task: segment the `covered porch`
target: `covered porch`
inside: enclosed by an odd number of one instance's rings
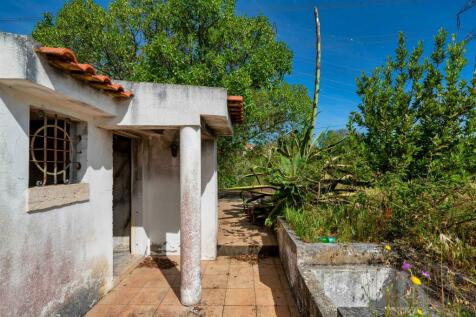
[[[4,284],[9,294],[5,301],[18,314],[37,315],[43,310],[81,315],[114,286],[114,250],[122,249],[137,257],[159,254],[167,256],[180,256],[180,302],[188,307],[198,304],[202,297],[200,261],[217,259],[218,204],[217,199],[216,140],[218,136],[230,136],[233,132],[232,124],[243,120],[242,97],[228,96],[226,89],[218,88],[119,81],[97,74],[91,65],[79,63],[73,52],[65,48],[45,48],[23,36],[0,33],[1,54],[0,65],[0,115],[4,124],[0,133],[6,146],[2,168],[13,181],[4,181],[2,186],[17,185],[10,192],[8,227],[15,233],[7,235],[6,252],[14,255],[7,278],[18,276],[17,280],[6,280]],[[18,302],[19,295],[28,289],[39,290],[31,298],[32,304],[24,305]],[[36,261],[30,265],[17,265],[24,255],[17,248],[18,244]],[[48,271],[48,275],[36,275],[37,270]],[[33,273],[36,279],[27,278]],[[47,296],[41,289],[48,290]]]

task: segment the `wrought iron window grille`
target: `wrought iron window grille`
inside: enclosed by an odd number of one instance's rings
[[[72,182],[73,168],[80,169],[81,165],[73,160],[74,154],[74,146],[80,138],[75,142],[71,136],[72,124],[74,124],[70,119],[48,114],[42,111],[32,112],[33,119],[30,122],[30,186],[39,186],[63,184],[68,184]]]

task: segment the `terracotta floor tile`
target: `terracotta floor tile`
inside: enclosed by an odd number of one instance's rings
[[[260,266],[254,265],[253,268],[253,273],[255,276],[258,275],[274,275],[279,276],[278,272],[275,267],[274,265],[266,265]]]
[[[232,289],[240,289],[238,288],[245,289],[254,288],[254,284],[253,277],[251,274],[245,274],[241,275],[230,275],[229,279],[228,280],[228,284],[227,288]]]
[[[134,296],[135,297],[131,300],[130,304],[139,305],[154,305],[158,306],[162,301],[168,292],[170,290],[167,288],[143,288],[138,294]]]
[[[146,288],[168,288],[173,287],[174,283],[174,281],[179,277],[175,275],[173,276],[168,276],[166,279],[165,277],[159,278],[152,278],[146,281],[143,287]]]
[[[285,271],[280,267],[277,266],[276,269],[276,271],[279,276],[284,276],[285,278],[286,274],[285,276]]]
[[[132,276],[139,276],[152,277],[163,276],[162,272],[157,268],[139,267],[140,268],[135,268],[131,273]]]
[[[223,289],[227,288],[228,280],[228,275],[224,274],[223,275],[211,274],[204,274],[202,277],[202,287],[203,289],[212,288],[219,288]]]
[[[252,265],[248,264],[230,264],[230,266],[229,271],[230,275],[244,275],[242,274],[251,275],[249,276],[253,275],[253,270]]]
[[[257,317],[291,317],[291,315],[287,306],[257,306]]]
[[[176,256],[167,256],[163,258],[175,262],[177,266],[167,269],[162,269],[146,267],[136,268],[126,278],[97,305],[88,313],[87,317],[150,316],[158,317],[163,316],[187,317],[204,316],[208,317],[221,316],[227,317],[266,316],[278,316],[282,317],[299,316],[286,279],[279,257],[270,257],[259,259],[258,263],[252,263],[233,257],[218,257],[216,261],[201,261],[202,285],[202,302],[199,306],[189,307],[182,306],[180,302],[180,258]],[[249,224],[239,206],[234,202],[230,201],[230,210],[220,213],[220,226],[219,235],[220,245],[224,240],[229,245],[263,245],[268,243],[276,245],[275,236],[269,236],[268,230]]]
[[[276,266],[281,266],[282,264],[281,260],[279,256],[275,256],[277,257],[273,257],[273,261]]]
[[[243,265],[252,266],[252,264],[246,259],[237,258],[231,257],[230,260],[230,265]]]
[[[120,287],[131,288],[142,288],[150,280],[147,276],[137,275],[138,276],[131,275],[120,282],[119,285]]]
[[[99,303],[101,305],[127,305],[140,290],[139,288],[117,288],[108,293]]]
[[[276,290],[272,289],[257,289],[255,290],[256,296],[256,305],[261,306],[268,306],[272,305],[279,306],[284,306],[288,305],[288,303],[285,294],[281,291]]]
[[[179,266],[180,262],[180,256],[178,255],[165,255],[167,256],[163,256],[163,258],[169,259],[169,260],[174,262],[178,264]]]
[[[279,277],[275,275],[264,275],[256,276],[255,274],[254,279],[254,285],[256,289],[275,289],[282,290],[282,285],[281,281]]]
[[[176,289],[169,289],[161,304],[162,305],[166,305],[181,306],[181,303],[179,298],[180,294],[180,290]]]
[[[154,317],[185,317],[189,316],[190,308],[184,306],[178,305],[165,305],[161,304],[156,311],[154,315]]]
[[[171,284],[170,282],[170,286],[173,288],[180,288],[181,282],[181,278],[180,276],[176,276],[176,280],[175,278]]]
[[[85,317],[115,317],[119,316],[121,312],[125,310],[126,306],[124,305],[95,305],[86,315]]]
[[[214,262],[219,263],[230,263],[231,259],[231,257],[227,256],[218,256],[215,261],[210,262],[212,263]]]
[[[225,300],[226,290],[224,289],[202,289],[202,294],[201,305],[208,306],[222,306],[225,304]]]
[[[253,289],[227,289],[226,291],[226,295],[225,304],[226,306],[231,305],[229,306],[237,305],[242,306],[255,305],[255,293]]]
[[[229,263],[225,262],[221,263],[216,262],[218,263],[209,263],[205,271],[205,274],[227,274],[229,271]]]
[[[157,310],[158,306],[152,305],[128,305],[125,310],[121,312],[120,317],[153,317],[156,310]]]
[[[180,271],[178,267],[174,267],[174,268],[165,269],[161,269],[161,273],[166,276],[173,275],[180,275]]]
[[[256,315],[256,306],[225,306],[223,312],[223,316],[226,317],[255,317]]]
[[[223,315],[223,306],[199,306],[198,309],[198,314],[192,315],[193,316],[213,317],[222,317]]]

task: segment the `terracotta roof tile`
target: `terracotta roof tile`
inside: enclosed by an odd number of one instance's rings
[[[242,124],[244,121],[243,99],[243,97],[241,96],[228,96],[227,100],[228,110],[229,115],[232,122],[236,124]]]
[[[80,80],[91,82],[99,83],[110,84],[112,83],[110,78],[108,76],[102,75],[93,75],[85,73],[71,73],[72,76]]]
[[[37,52],[48,56],[57,60],[61,60],[67,62],[71,62],[78,63],[78,62],[74,53],[72,50],[65,48],[43,47],[41,47],[36,50]]]
[[[36,49],[36,52],[44,55],[50,64],[56,68],[70,72],[71,76],[77,79],[88,83],[92,87],[106,92],[116,97],[129,98],[134,97],[133,93],[124,90],[123,86],[116,84],[112,84],[110,77],[103,75],[97,75],[94,67],[89,64],[80,64],[72,50],[65,48],[41,47]]]

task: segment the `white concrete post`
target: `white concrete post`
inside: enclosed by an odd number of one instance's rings
[[[202,140],[202,185],[201,226],[202,224],[201,233],[202,237],[201,250],[201,254],[202,260],[215,260],[217,255],[218,214],[218,197],[217,174],[217,163],[216,140]]]
[[[183,305],[190,306],[198,304],[201,299],[201,286],[200,269],[201,247],[201,139],[200,127],[195,127],[187,126],[180,129],[180,210],[181,222],[180,227],[181,281],[181,302]]]

